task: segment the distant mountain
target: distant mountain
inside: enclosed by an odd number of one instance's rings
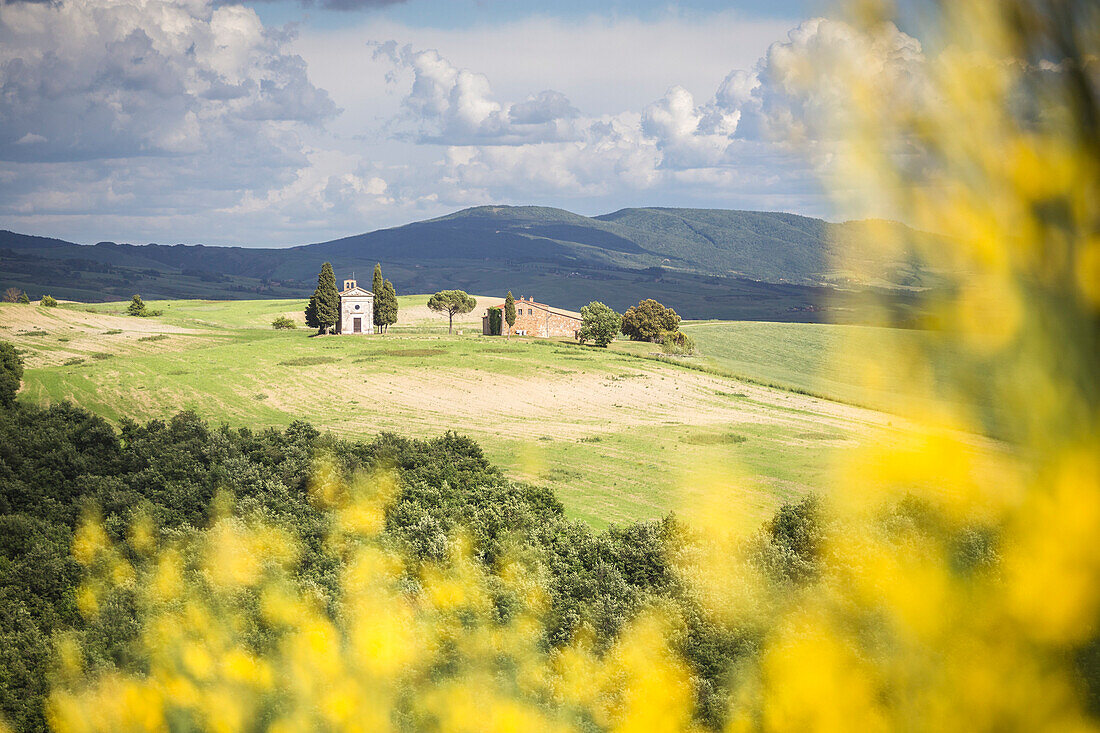
[[[865,231],[867,222],[832,223],[787,213],[703,209],[637,208],[591,217],[547,207],[483,206],[428,220],[326,242],[281,249],[100,243],[90,246],[0,231],[0,290],[13,285],[36,297],[43,293],[81,300],[117,300],[139,291],[145,297],[215,298],[302,297],[312,292],[321,261],[331,261],[340,280],[354,272],[367,279],[378,261],[400,292],[429,292],[447,287],[483,293],[513,292],[574,309],[596,298],[621,310],[643,297],[657,297],[689,317],[818,320],[824,307],[838,308],[851,288],[929,285],[931,278],[912,262],[889,263],[883,280],[865,283],[832,266],[831,251]],[[909,237],[922,236],[897,223],[877,222],[880,231]]]

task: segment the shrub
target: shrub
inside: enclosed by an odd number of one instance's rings
[[[45,307],[58,307],[58,301],[50,295],[44,295],[41,299],[41,305]]]
[[[291,330],[296,329],[296,325],[294,321],[288,317],[284,316],[278,316],[272,321],[271,326],[277,330]]]
[[[660,342],[664,333],[677,331],[681,318],[672,308],[667,308],[657,301],[652,299],[645,299],[630,308],[623,314],[621,329],[623,334],[636,341],[643,341]]]
[[[666,332],[662,335],[660,343],[662,352],[674,355],[687,355],[695,353],[695,345],[693,340],[685,333],[678,331]]]
[[[142,317],[147,316],[147,309],[143,300],[139,294],[134,294],[127,308],[128,315]]]
[[[163,315],[163,310],[149,310],[139,294],[135,294],[132,298],[130,303],[127,308],[127,313],[132,316],[143,317],[153,317]]]

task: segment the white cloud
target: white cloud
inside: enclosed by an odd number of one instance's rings
[[[640,115],[628,112],[598,117],[570,116],[573,139],[505,147],[487,139],[446,154],[444,182],[487,196],[548,195],[576,199],[648,191],[664,196],[701,195],[709,185],[711,199],[726,195],[743,199],[757,191],[764,201],[786,200],[807,202],[804,210],[822,213],[821,187],[815,180],[827,171],[837,155],[838,136],[831,127],[851,105],[854,84],[901,96],[921,93],[924,59],[919,42],[890,25],[883,25],[868,37],[842,22],[818,18],[804,23],[788,33],[788,40],[774,43],[752,68],[727,72],[711,98],[700,103],[688,89],[674,84],[662,97],[645,106]],[[484,120],[496,119],[500,105]]]
[[[457,67],[433,49],[418,51],[407,45],[399,49],[393,40],[376,46],[375,58],[388,58],[394,67],[386,76],[396,82],[411,73],[411,84],[401,103],[402,112],[394,120],[392,129],[397,136],[425,143],[454,144],[518,144],[570,139],[575,135],[569,120],[578,113],[562,93],[547,89],[516,104],[495,101],[488,78],[483,74]]]
[[[306,31],[300,39],[263,25],[247,7],[212,5],[206,0],[82,0],[65,4],[0,5],[0,214],[8,227],[86,240],[98,238],[252,244],[301,243],[392,225],[478,203],[541,203],[592,214],[632,205],[676,205],[787,209],[821,216],[829,211],[817,177],[837,152],[825,120],[836,120],[850,92],[849,76],[919,94],[923,56],[918,42],[890,26],[867,38],[836,21],[810,20],[769,46],[782,33],[766,24],[746,23],[732,14],[714,14],[705,22],[672,17],[652,22],[593,18],[572,26],[539,17],[495,27],[445,31],[408,28],[378,18],[338,31]]]
[[[891,23],[883,23],[869,35],[843,22],[815,17],[789,32],[787,41],[773,44],[754,70],[758,86],[753,89],[745,108],[758,115],[758,132],[772,139],[783,141],[807,141],[838,138],[844,134],[843,121],[858,91],[872,94],[884,108],[889,108],[891,97],[902,103],[910,103],[924,93],[924,57],[919,40],[902,32]],[[735,97],[741,92],[730,90],[726,95]],[[735,85],[743,89],[744,81]]]
[[[712,102],[698,107],[691,93],[678,85],[669,90],[663,98],[649,105],[645,110],[642,121],[642,132],[654,140],[663,154],[662,166],[675,169],[701,167],[717,164],[723,160],[740,120],[740,111],[736,109],[727,112]]]
[[[48,141],[45,137],[31,132],[30,131],[14,142],[15,145],[29,145]]]
[[[231,155],[241,134],[251,126],[262,136],[272,136],[272,129],[290,123],[319,123],[337,111],[329,96],[308,81],[303,60],[286,52],[289,36],[265,29],[253,10],[238,6],[215,8],[202,0],[83,0],[79,2],[0,4],[0,160],[29,160],[28,156],[60,160],[208,154]],[[33,151],[15,144],[30,134],[43,138]]]

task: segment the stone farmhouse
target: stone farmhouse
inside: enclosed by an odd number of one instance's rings
[[[337,325],[337,333],[344,334],[372,334],[374,330],[373,320],[374,298],[373,293],[358,286],[355,279],[344,280],[343,290],[339,293],[340,299],[340,315]]]
[[[548,338],[577,338],[582,324],[581,314],[539,303],[530,298],[521,297],[515,301],[516,313],[516,321],[512,330],[515,335]],[[500,335],[507,327],[503,317],[505,302],[488,307],[483,317],[483,335]],[[500,312],[499,318],[490,314],[494,309]]]

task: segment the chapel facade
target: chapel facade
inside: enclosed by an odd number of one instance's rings
[[[340,315],[337,325],[337,332],[341,334],[372,334],[374,330],[373,316],[374,306],[374,293],[358,286],[355,279],[344,280],[344,286],[340,293]]]

